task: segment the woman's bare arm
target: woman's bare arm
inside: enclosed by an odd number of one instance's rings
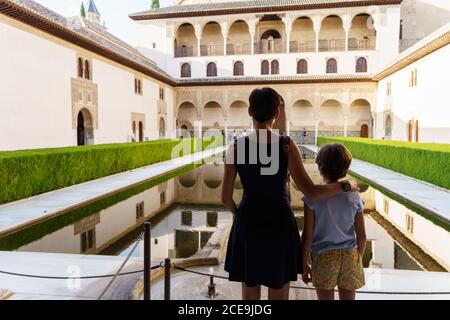
[[[311,280],[311,270],[308,261],[312,244],[313,231],[314,223],[314,215],[311,209],[305,204],[304,209],[304,226],[302,234],[302,246],[303,272],[302,279],[305,284],[308,284]]]
[[[233,199],[233,193],[235,181],[237,173],[234,162],[229,160],[234,159],[234,145],[231,145],[228,149],[225,159],[224,172],[222,187],[222,192],[221,199],[224,206],[230,211],[234,214],[236,214],[237,208],[236,204]]]
[[[357,242],[357,249],[361,256],[363,256],[365,249],[367,239],[366,234],[364,218],[364,214],[365,213],[361,212],[356,214],[354,224]]]
[[[343,191],[341,185],[337,182],[332,184],[322,185],[315,185],[307,173],[304,167],[301,155],[299,149],[291,138],[290,143],[288,163],[289,170],[293,179],[295,183],[298,187],[300,191],[312,201],[322,198],[330,197]],[[351,181],[352,186],[352,190],[356,191],[358,188],[356,182]]]

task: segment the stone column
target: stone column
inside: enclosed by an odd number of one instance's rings
[[[344,116],[344,137],[347,137],[347,125],[348,127],[347,121],[348,123],[347,118],[347,116]]]
[[[199,117],[196,122],[197,128],[197,137],[200,138],[201,138],[203,134],[202,131],[202,119]]]
[[[285,26],[286,40],[286,51],[284,52],[289,53],[290,51],[290,37],[292,29],[292,20],[291,16],[287,15],[283,18],[282,19],[283,21]]]
[[[228,145],[228,120],[226,116],[224,119],[224,132],[225,136],[224,139],[225,145]]]
[[[313,144],[317,145],[318,132],[319,126],[319,119],[316,119],[315,128],[315,143]]]
[[[201,49],[201,42],[202,30],[202,26],[200,24],[196,24],[194,27],[195,31],[195,35],[197,39],[197,56],[201,56],[200,47]]]
[[[225,57],[227,54],[227,39],[229,31],[229,27],[228,22],[223,22],[219,25],[221,25],[221,30],[223,38],[224,54]]]
[[[322,20],[323,18],[319,16],[315,16],[314,18],[313,16],[313,27],[316,37],[315,48],[315,52],[319,52],[319,38],[321,26]]]
[[[256,52],[254,52],[255,40],[256,28],[257,20],[252,19],[254,20],[249,20],[248,23],[249,30],[251,37],[251,53],[252,55]]]
[[[343,22],[343,26],[345,33],[345,51],[349,51],[348,50],[349,32],[351,28],[351,25],[352,19],[350,14],[346,14],[344,17]]]

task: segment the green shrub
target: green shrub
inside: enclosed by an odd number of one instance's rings
[[[318,144],[321,145],[328,143],[340,143],[346,146],[351,152],[355,158],[366,161],[385,168],[401,173],[417,179],[425,181],[450,190],[450,144],[414,143],[374,139],[358,138],[330,137],[318,137]]]
[[[0,152],[0,204],[26,198],[31,196],[125,171],[171,159],[173,148],[181,143],[179,139],[167,139],[144,142],[71,147]],[[181,156],[193,151],[199,151],[212,143],[217,144],[219,139],[207,138],[202,141],[198,139],[187,139],[181,140],[185,147],[177,156]]]

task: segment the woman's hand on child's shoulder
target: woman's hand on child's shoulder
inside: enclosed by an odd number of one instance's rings
[[[302,280],[305,284],[309,284],[307,283],[312,282],[312,274],[311,267],[307,264],[306,263],[303,267]]]

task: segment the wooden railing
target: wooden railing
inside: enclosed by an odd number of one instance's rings
[[[277,53],[282,53],[286,52],[285,47],[285,41],[282,39],[276,39],[272,40],[263,40],[259,41],[254,44],[254,53],[256,54]]]
[[[315,40],[308,40],[310,41],[305,41],[301,42],[297,41],[290,41],[289,51],[292,53],[303,52],[314,52],[315,50]]]
[[[345,39],[320,39],[319,42],[319,51],[345,51]]]
[[[348,50],[374,50],[376,47],[376,38],[374,37],[365,37],[361,39],[355,38],[349,38],[348,43]]]
[[[224,55],[223,45],[211,44],[207,44],[209,45],[201,45],[200,48],[200,52],[201,56],[217,56]]]
[[[238,44],[228,43],[227,46],[227,55],[246,55],[251,54],[251,45],[250,43]]]
[[[177,46],[176,48],[175,46],[175,51],[174,53],[175,57],[188,57],[197,56],[197,48],[193,46]]]

